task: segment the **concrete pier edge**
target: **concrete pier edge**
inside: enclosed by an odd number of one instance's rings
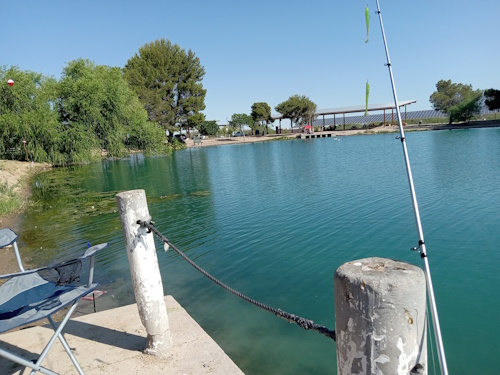
[[[140,320],[136,304],[129,305],[82,316],[73,319],[66,325],[65,336],[72,350],[86,375],[105,374],[157,374],[161,373],[176,374],[244,374],[229,357],[201,327],[192,318],[172,296],[166,296],[165,301],[168,311],[172,336],[172,345],[169,356],[165,358],[151,356],[143,354],[147,333]],[[29,357],[30,352],[35,359],[53,332],[48,326],[37,326],[0,335],[0,344],[5,348]],[[60,343],[56,342],[42,365],[61,374],[76,374],[76,371]],[[26,373],[26,368],[0,357],[0,373],[6,375],[18,375]]]

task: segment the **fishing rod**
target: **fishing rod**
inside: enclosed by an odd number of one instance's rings
[[[396,110],[400,134],[400,138],[402,145],[406,168],[413,208],[417,229],[419,240],[419,247],[414,249],[419,251],[423,263],[423,267],[425,275],[433,325],[441,371],[442,375],[448,375],[448,372],[441,332],[430,271],[424,239],[417,200],[410,165],[407,149],[401,117],[390,59],[382,19],[382,17],[378,0],[376,0],[377,8],[377,13],[379,18],[382,34],[387,60],[386,66],[388,67]]]

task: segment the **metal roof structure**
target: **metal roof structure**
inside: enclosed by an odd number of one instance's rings
[[[333,117],[324,119],[317,119],[313,121],[313,126],[326,126],[337,125],[341,122],[347,125],[354,124],[377,123],[385,122],[388,120],[392,123],[397,122],[396,113],[392,114],[389,112],[385,117],[383,113],[375,114],[371,114],[368,116],[364,116],[364,114],[356,115],[343,118],[337,118],[337,122]],[[419,111],[410,111],[402,113],[402,121],[421,119],[436,118],[444,118],[449,117],[449,115],[433,110],[421,110]]]
[[[354,124],[379,123],[385,122],[389,118],[392,123],[396,121],[397,123],[397,118],[393,118],[390,113],[386,116],[381,113],[377,114],[370,114],[368,117],[363,114],[346,117],[339,120],[347,125]],[[402,113],[402,118],[404,121],[411,120],[421,120],[435,118],[449,118],[449,114],[434,110],[424,110],[410,111]],[[324,126],[339,125],[339,121],[337,121],[333,118],[326,118],[325,120],[317,119],[313,121],[313,126]],[[480,115],[494,114],[494,111],[490,111],[487,107],[483,106],[479,114]]]
[[[368,108],[364,105],[334,108],[321,109],[316,111],[315,116],[319,116],[332,115],[352,113],[370,111],[388,110],[395,109],[394,102],[379,104],[373,104],[368,106]],[[401,107],[416,103],[416,100],[408,100],[399,102],[399,107]],[[273,114],[271,117],[275,120],[280,120],[284,117],[280,114]]]

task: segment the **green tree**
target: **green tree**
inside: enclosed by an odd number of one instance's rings
[[[465,100],[453,107],[449,109],[450,118],[451,118],[457,121],[470,121],[474,116],[480,112],[482,105],[482,92],[475,95],[470,98]]]
[[[200,125],[204,123],[205,121],[205,115],[201,113],[197,113],[187,117],[186,122],[188,132],[188,136],[191,137],[190,134],[190,129],[195,128],[193,129],[198,129]]]
[[[469,121],[475,114],[479,113],[481,106],[482,94],[482,90],[473,90],[471,85],[469,85],[458,83],[454,83],[450,80],[440,80],[436,85],[437,90],[430,97],[430,101],[434,109],[446,113],[450,116],[450,124],[454,121]]]
[[[258,123],[265,127],[267,131],[267,134],[269,134],[268,128],[268,124],[273,122],[271,115],[271,107],[265,102],[257,102],[252,105],[251,110],[251,116],[254,123]]]
[[[289,97],[289,99],[279,104],[274,109],[284,117],[282,118],[288,118],[291,120],[292,134],[294,124],[297,124],[299,126],[306,124],[314,119],[314,116],[317,109],[317,105],[305,96],[294,95]]]
[[[211,121],[205,121],[198,125],[197,129],[200,134],[202,135],[213,136],[218,134],[220,129],[215,120]]]
[[[205,98],[206,92],[201,82],[205,74],[205,71],[199,60],[191,50],[187,52],[176,44],[164,39],[160,39],[141,47],[136,55],[129,59],[124,69],[124,75],[129,84],[136,93],[147,112],[150,120],[157,123],[169,132],[171,138],[177,126],[181,131],[183,127],[201,123],[204,119],[200,118],[199,112],[205,109]]]
[[[134,94],[129,99],[128,105],[123,108],[123,123],[126,134],[125,139],[125,144],[129,149],[142,150],[148,153],[163,153],[168,150],[166,149],[163,141],[164,139],[164,130],[160,127],[156,123],[149,121],[147,114],[136,95]]]
[[[57,115],[53,108],[56,98],[56,81],[52,78],[48,78],[38,73],[27,71],[22,71],[15,67],[8,68],[4,66],[0,68],[0,122],[0,153],[3,158],[18,160],[29,160],[39,162],[49,162],[55,164],[65,164],[65,158],[58,149],[63,136],[63,129],[57,119]],[[16,82],[13,87],[6,85],[7,79],[12,79]]]
[[[110,156],[123,156],[126,151],[125,146],[149,149],[160,149],[164,133],[155,124],[148,122],[147,114],[138,99],[136,94],[130,89],[123,77],[121,69],[116,67],[98,66],[88,60],[79,59],[70,62],[63,70],[62,78],[59,85],[57,109],[61,121],[68,135],[61,146],[63,152],[69,155],[72,162],[85,161],[90,153],[97,157],[101,154],[95,149],[105,149]]]
[[[486,105],[489,109],[491,111],[499,110],[500,108],[500,90],[493,89],[489,89],[484,91],[485,103]]]
[[[238,129],[243,132],[243,127],[246,125],[250,127],[252,127],[254,123],[252,117],[246,114],[240,114],[234,113],[236,114],[233,114],[230,121],[229,122],[229,127],[231,132],[235,130],[236,129]]]

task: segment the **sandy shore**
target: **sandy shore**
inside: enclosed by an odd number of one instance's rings
[[[19,196],[22,200],[27,200],[31,194],[27,179],[32,175],[51,168],[51,165],[46,163],[38,163],[24,162],[9,160],[0,160],[0,183],[5,184],[6,183],[8,187],[13,189]],[[11,225],[18,214],[12,214],[5,216],[0,216],[0,227],[8,226],[7,224]]]
[[[25,162],[10,160],[0,160],[0,181],[4,184],[6,181],[9,186],[14,187],[14,190],[19,191],[21,190],[21,183],[22,179],[34,173],[45,170],[50,169],[51,165],[46,163],[39,163]]]
[[[42,163],[37,163],[23,162],[8,160],[0,160],[0,183],[5,184],[14,190],[22,200],[27,201],[31,193],[30,188],[27,181],[30,176],[41,171],[50,169],[50,164]],[[18,267],[12,247],[0,249],[0,274],[17,271]],[[8,227],[17,232],[19,230],[21,222],[21,215],[18,213],[12,213],[12,214],[0,216],[0,228]]]

